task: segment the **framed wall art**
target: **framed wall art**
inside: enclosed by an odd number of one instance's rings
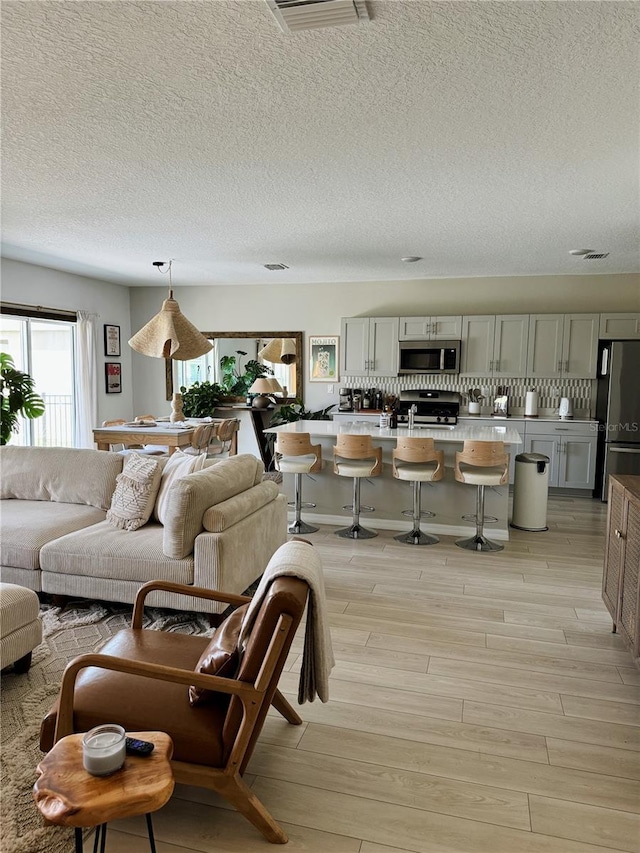
[[[331,383],[339,380],[339,336],[309,336],[309,381]]]
[[[116,325],[112,325],[104,324],[104,340],[105,356],[114,357],[112,356],[121,356],[120,339],[120,326]]]
[[[106,394],[121,393],[122,389],[121,384],[121,363],[117,362],[105,362],[105,370]]]

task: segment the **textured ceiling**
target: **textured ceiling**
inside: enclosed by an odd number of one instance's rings
[[[201,2],[12,2],[2,2],[3,234],[5,256],[129,284],[159,284],[152,260],[174,257],[174,284],[396,280],[434,277],[631,272],[639,269],[639,5],[634,2],[439,2],[391,0],[368,1],[372,23],[283,35],[264,0],[205,0]],[[584,247],[611,253],[606,260],[590,262],[568,256],[568,249]],[[268,273],[263,263],[284,262],[290,270]],[[402,264],[404,255],[422,255],[420,264]]]

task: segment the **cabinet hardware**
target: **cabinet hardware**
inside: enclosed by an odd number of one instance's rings
[[[562,372],[562,360],[558,361],[557,372]]]
[[[614,532],[617,538],[623,540],[625,539],[625,535],[618,529],[615,529]]]
[[[493,371],[494,365],[494,360],[491,360],[490,363],[490,371]]]
[[[498,361],[495,361],[495,371],[498,372],[500,371],[500,360],[496,360]]]

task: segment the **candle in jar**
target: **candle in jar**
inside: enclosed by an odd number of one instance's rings
[[[103,776],[111,774],[121,768],[124,764],[126,747],[126,734],[124,728],[115,724],[104,724],[88,731],[83,738],[83,766],[91,774],[95,776]]]

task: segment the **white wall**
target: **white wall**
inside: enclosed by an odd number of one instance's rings
[[[185,315],[203,331],[303,331],[305,349],[308,335],[340,334],[340,318],[347,316],[390,316],[448,314],[640,311],[640,276],[630,274],[616,275],[480,278],[300,285],[175,287],[175,295]],[[82,309],[99,314],[99,339],[98,369],[100,378],[99,419],[152,412],[158,414],[171,411],[165,397],[165,362],[135,353],[127,345],[128,338],[158,312],[167,294],[166,287],[127,287],[2,258],[2,300],[72,310]],[[121,325],[123,393],[119,395],[104,394],[102,327],[105,323]],[[328,395],[326,384],[306,382],[306,351],[303,366],[305,372],[304,399],[308,408],[320,408],[337,401],[338,382],[333,395]]]
[[[350,316],[381,316],[469,314],[640,311],[640,276],[629,275],[477,278],[335,284],[247,286],[176,287],[174,293],[184,314],[203,331],[303,331],[305,350],[308,335],[340,335],[340,318]],[[171,410],[165,399],[163,363],[133,353],[133,381],[136,410],[155,412]],[[166,288],[132,288],[131,295],[132,328],[139,329],[158,311],[166,294]],[[307,409],[321,408],[338,401],[338,382],[333,395],[328,395],[326,384],[306,382],[306,351],[303,368],[305,372],[304,399]]]
[[[133,414],[133,396],[131,362],[131,351],[127,344],[131,333],[129,288],[107,282],[3,258],[1,263],[2,283],[1,297],[3,302],[70,310],[84,310],[98,315],[97,322],[97,337],[98,413],[99,421],[117,417],[131,418]],[[122,366],[122,394],[105,394],[104,365],[106,361],[119,361]],[[121,336],[121,357],[104,357],[103,324],[119,325]]]

